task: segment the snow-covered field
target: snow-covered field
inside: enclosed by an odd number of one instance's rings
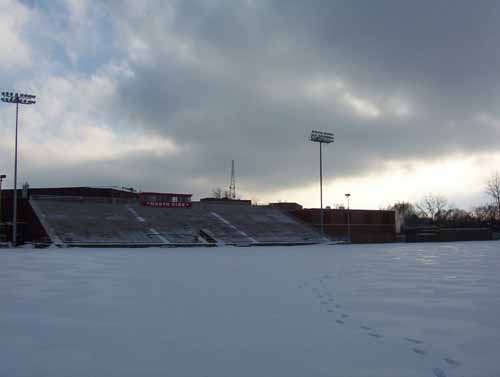
[[[128,249],[0,250],[0,376],[225,376],[229,377],[290,376],[369,376],[500,377],[500,241],[439,244],[406,244],[282,247],[167,249]]]

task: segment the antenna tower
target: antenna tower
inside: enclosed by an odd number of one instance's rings
[[[229,199],[235,200],[236,198],[236,194],[235,177],[235,173],[234,160],[232,160],[231,172],[231,176],[229,188]]]

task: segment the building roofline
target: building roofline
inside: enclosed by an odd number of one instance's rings
[[[138,192],[139,195],[163,195],[178,196],[187,197],[191,197],[194,195],[192,194],[188,194],[174,193],[156,192]]]

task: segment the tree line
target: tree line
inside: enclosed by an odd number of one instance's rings
[[[444,196],[430,194],[426,195],[419,201],[415,203],[405,202],[398,202],[388,208],[394,211],[403,218],[406,227],[426,226],[467,227],[486,226],[500,229],[500,174],[496,173],[487,180],[484,189],[490,200],[490,202],[467,211],[453,206]]]

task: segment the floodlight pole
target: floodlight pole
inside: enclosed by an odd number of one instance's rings
[[[6,175],[5,174],[1,174],[3,175],[0,175],[0,223],[2,223],[2,190],[2,182],[5,177],[6,179]]]
[[[15,137],[15,142],[14,175],[13,205],[13,217],[12,244],[14,247],[17,246],[17,178],[18,152],[18,126],[19,104],[30,105],[36,103],[35,98],[37,97],[34,95],[21,93],[7,92],[2,92],[2,96],[1,101],[9,103],[16,103],[16,114]]]
[[[350,214],[350,198],[351,194],[350,193],[346,193],[345,196],[347,199],[347,225],[348,239],[351,244],[351,233]]]
[[[332,133],[326,132],[317,131],[313,130],[310,137],[310,141],[317,142],[319,143],[320,159],[320,227],[322,238],[324,238],[324,221],[323,198],[323,185],[322,183],[323,179],[322,166],[322,144],[324,143],[328,144],[334,142],[334,136]]]
[[[323,144],[320,140],[319,144],[320,158],[320,220],[321,234],[323,238],[324,236],[324,222],[323,201],[323,195],[322,174],[322,144]]]
[[[14,247],[17,246],[17,161],[18,155],[17,151],[18,147],[18,115],[19,103],[20,102],[16,101],[16,115],[15,138],[15,150],[14,173],[14,180],[13,203],[13,223],[12,240],[12,244]]]

